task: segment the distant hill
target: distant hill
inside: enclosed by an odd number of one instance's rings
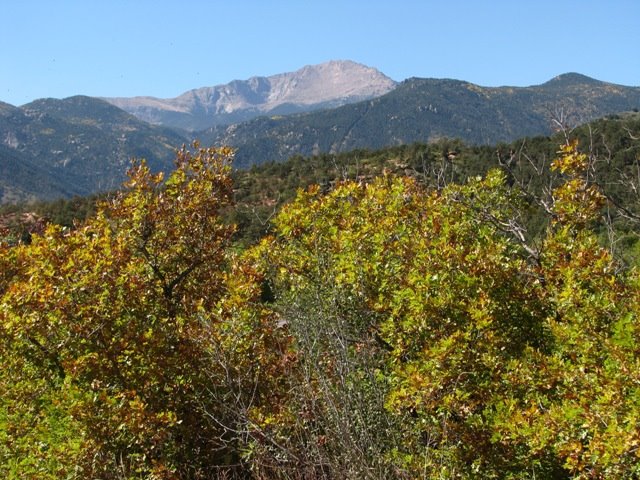
[[[109,102],[147,122],[191,131],[204,129],[217,125],[225,125],[246,121],[261,115],[283,115],[339,106],[379,96],[393,89],[396,83],[377,70],[351,61],[331,61],[323,64],[308,66],[294,72],[264,77],[253,77],[247,80],[236,80],[224,85],[194,89],[175,98],[165,99],[150,97],[116,98],[104,98]]]
[[[41,99],[18,108],[4,103],[0,105],[0,203],[35,199],[42,199],[85,195],[118,187],[124,178],[132,157],[145,158],[154,170],[172,169],[175,149],[188,140],[169,129],[150,125],[100,99],[78,96],[62,100],[52,99]]]
[[[4,145],[0,145],[0,203],[12,203],[42,199],[50,199],[71,196],[80,192],[74,191],[73,187],[66,184],[65,180],[54,172],[49,171],[33,162],[28,155],[24,155],[9,148]]]
[[[551,134],[554,127],[554,119],[569,125],[576,125],[610,114],[640,108],[640,88],[623,86],[602,82],[579,74],[569,73],[557,77],[541,85],[528,87],[483,87],[460,80],[409,78],[392,91],[378,98],[332,109],[298,115],[263,117],[236,125],[215,127],[197,134],[205,143],[232,145],[237,148],[237,165],[244,166],[268,160],[281,161],[295,154],[310,155],[322,152],[342,152],[360,148],[378,149],[386,146],[433,141],[443,137],[458,138],[473,144],[492,144],[511,141],[521,137]]]

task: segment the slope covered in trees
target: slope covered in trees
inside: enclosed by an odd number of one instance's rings
[[[551,192],[559,180],[559,175],[548,168],[555,155],[559,144],[565,142],[565,135],[570,135],[590,150],[589,174],[618,206],[625,205],[632,209],[636,198],[638,160],[640,153],[637,138],[640,133],[640,116],[637,112],[604,118],[581,126],[571,131],[559,132],[550,137],[532,137],[493,146],[468,145],[459,140],[444,139],[428,144],[419,143],[376,150],[361,149],[339,154],[325,154],[309,157],[295,156],[284,162],[273,162],[234,172],[236,206],[230,214],[231,220],[239,226],[239,236],[249,242],[255,241],[270,230],[269,221],[280,207],[295,197],[297,190],[317,183],[325,193],[340,181],[368,182],[385,172],[414,178],[428,188],[440,189],[448,183],[463,183],[469,178],[485,175],[491,168],[501,168],[507,175],[508,183],[531,196],[530,209],[524,214],[528,228],[528,235],[533,238],[540,233],[545,223],[545,214],[539,200],[550,201]],[[624,233],[629,219],[619,218],[615,226]],[[632,235],[621,243],[633,241]]]
[[[333,98],[338,104],[361,95],[348,85],[354,80],[328,74],[326,81],[318,82],[313,68],[303,71],[298,83],[285,75],[276,96],[280,99],[262,112],[262,117],[253,119],[259,112],[251,107],[253,120],[245,122],[238,116],[233,125],[221,125],[196,133],[149,124],[100,99],[82,96],[61,99],[40,99],[20,107],[0,103],[0,204],[93,194],[117,188],[123,179],[131,157],[145,157],[154,171],[170,169],[175,148],[195,138],[208,145],[229,145],[236,149],[235,166],[241,168],[272,161],[283,161],[294,155],[340,154],[358,149],[379,149],[418,142],[431,143],[447,138],[459,138],[468,144],[489,145],[499,142],[511,142],[521,137],[551,134],[555,119],[572,126],[607,115],[640,109],[640,88],[610,84],[576,74],[564,74],[538,86],[488,88],[462,81],[442,79],[409,79],[383,96],[337,108],[329,108],[334,102],[316,104],[312,114],[289,114],[314,96],[319,102],[328,85],[336,80],[344,94]],[[189,110],[185,115],[198,123],[197,117],[210,117],[218,107],[228,113],[240,104],[274,100],[257,80],[258,93],[246,84],[239,96],[223,89],[234,98],[217,106],[200,103],[216,102],[217,95],[209,89],[190,92],[165,113],[182,116],[172,108]],[[368,92],[360,91],[365,97],[386,91],[391,84],[382,78],[382,83],[374,81]],[[338,63],[325,70],[342,70]],[[361,86],[369,80],[354,82]]]
[[[499,142],[511,142],[521,137],[551,134],[555,125],[553,119],[574,126],[608,115],[640,108],[640,88],[616,85],[598,81],[578,74],[564,74],[541,85],[526,87],[502,87],[488,88],[457,80],[411,78],[401,83],[391,92],[372,100],[344,106],[334,109],[304,114],[257,118],[247,122],[229,126],[217,126],[199,134],[199,138],[208,143],[217,143],[232,146],[237,149],[237,164],[243,167],[270,160],[282,161],[295,154],[308,156],[319,153],[339,153],[360,148],[375,149],[418,142],[431,142],[444,138],[458,138],[470,144],[489,145]]]
[[[235,206],[225,211],[225,218],[239,226],[235,238],[247,243],[255,242],[271,228],[269,221],[283,205],[294,198],[298,189],[318,183],[324,192],[330,190],[340,180],[369,181],[384,172],[414,177],[421,183],[431,188],[440,188],[449,182],[461,183],[472,177],[485,174],[492,168],[502,168],[507,172],[510,184],[517,182],[522,188],[539,196],[544,194],[548,196],[557,176],[550,171],[548,166],[559,145],[565,141],[565,134],[560,132],[550,137],[531,137],[492,146],[469,145],[459,140],[444,139],[428,144],[417,143],[375,150],[360,149],[338,154],[324,154],[308,157],[296,155],[283,162],[271,162],[233,171]],[[569,133],[591,151],[591,168],[601,187],[620,205],[632,205],[634,197],[634,181],[639,151],[636,139],[640,134],[640,113],[628,113],[607,117],[576,128]],[[15,212],[33,212],[55,223],[71,227],[75,221],[83,221],[95,211],[95,201],[101,197],[94,196],[24,204],[0,206],[0,215]],[[544,216],[535,212],[526,212],[531,223],[544,223]],[[617,227],[624,227],[623,222],[618,222]],[[532,234],[537,230],[532,224]]]
[[[639,319],[640,282],[630,246],[638,231],[637,171],[639,152],[637,116],[606,121],[552,140],[539,138],[490,149],[449,142],[313,159],[318,168],[296,171],[291,164],[265,166],[279,172],[281,198],[297,185],[315,182],[277,210],[278,197],[250,198],[260,190],[255,169],[238,175],[234,188],[229,149],[180,150],[175,171],[165,179],[142,164],[135,165],[122,192],[99,203],[85,222],[72,229],[54,225],[22,242],[11,236],[0,247],[0,473],[4,478],[199,479],[228,478],[557,478],[635,478],[640,474]],[[256,242],[234,243],[233,197],[269,210],[251,213],[273,227]]]
[[[0,102],[0,187],[0,203],[53,199],[78,195],[87,195],[117,188],[124,179],[128,164],[132,157],[146,157],[154,170],[165,170],[171,167],[176,147],[185,142],[185,137],[169,129],[148,124],[101,100],[82,95],[61,100],[53,99],[40,99],[17,108]]]

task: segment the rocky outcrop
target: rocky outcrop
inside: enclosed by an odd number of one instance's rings
[[[394,88],[396,83],[376,69],[350,61],[331,61],[318,65],[306,66],[294,72],[265,77],[253,77],[247,80],[235,80],[227,84],[190,90],[175,98],[165,99],[150,97],[116,98],[104,98],[109,102],[147,122],[193,131],[202,130],[217,125],[223,125],[249,120],[259,115],[295,113],[333,107],[381,96]]]

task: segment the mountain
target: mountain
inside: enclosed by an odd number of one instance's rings
[[[640,88],[617,85],[599,81],[579,74],[569,73],[557,77],[541,85],[526,87],[484,87],[460,80],[411,78],[399,84],[394,90],[377,98],[332,109],[297,115],[264,117],[229,126],[218,126],[196,134],[204,143],[225,144],[237,147],[236,165],[244,166],[269,160],[281,161],[293,155],[310,155],[322,152],[342,152],[360,148],[376,149],[386,146],[432,141],[443,137],[456,138],[475,144],[492,144],[511,141],[521,137],[551,134],[555,125],[554,119],[573,126],[610,114],[640,108]]]
[[[332,61],[318,65],[308,66],[294,72],[264,77],[253,77],[247,80],[236,80],[227,84],[190,90],[175,98],[165,99],[150,97],[118,98],[103,99],[147,122],[192,131],[205,129],[214,126],[241,122],[263,115],[282,115],[334,107],[376,97],[392,90],[397,84],[377,70],[351,61]]]
[[[0,203],[28,200],[85,195],[118,187],[124,178],[132,157],[147,159],[151,168],[155,170],[168,170],[172,168],[176,148],[189,141],[168,128],[149,125],[104,101],[92,97],[77,96],[61,100],[53,99],[40,99],[19,108],[0,102]]]
[[[237,147],[235,166],[244,167],[273,160],[280,161],[293,156],[344,152],[356,149],[374,149],[417,142],[432,142],[442,138],[457,138],[476,145],[490,145],[529,136],[547,135],[553,131],[553,118],[572,126],[611,114],[638,109],[640,105],[640,88],[611,84],[573,73],[558,76],[541,85],[526,87],[484,87],[460,80],[411,78],[396,85],[377,83],[385,95],[333,108],[287,115],[276,114],[301,108],[304,102],[318,109],[323,100],[326,105],[373,94],[377,91],[370,87],[367,94],[358,86],[378,77],[375,70],[350,62],[330,62],[293,73],[229,84],[226,99],[229,110],[227,120],[233,115],[249,115],[249,103],[255,116],[259,111],[270,114],[230,125],[219,125],[188,135],[168,127],[150,124],[101,99],[79,96],[62,99],[41,99],[20,107],[0,102],[0,203],[81,195],[117,188],[123,179],[131,158],[146,158],[153,170],[172,170],[175,148],[197,137],[204,144],[223,144]],[[194,101],[199,97],[194,90],[190,98]],[[222,91],[214,87],[211,94]],[[336,92],[343,92],[339,100]]]

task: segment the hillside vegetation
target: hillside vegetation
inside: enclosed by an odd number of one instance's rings
[[[234,169],[231,173],[234,183],[234,206],[225,210],[223,214],[227,221],[238,226],[233,238],[244,244],[254,243],[271,230],[272,225],[270,221],[283,205],[295,198],[297,191],[318,183],[323,192],[328,192],[340,181],[368,182],[384,173],[412,177],[428,188],[439,189],[449,183],[462,183],[471,178],[484,175],[492,168],[501,168],[507,173],[510,184],[537,197],[548,197],[559,176],[547,168],[555,156],[559,145],[565,141],[565,133],[560,132],[550,137],[532,137],[495,145],[469,145],[459,140],[443,139],[429,144],[417,143],[375,150],[361,149],[335,154],[323,154],[307,157],[296,155],[283,162],[269,162],[246,169]],[[634,139],[640,131],[640,114],[631,112],[607,117],[578,127],[569,134],[590,149],[592,176],[616,204],[631,206],[634,200],[633,179],[639,152],[637,143]],[[72,227],[75,221],[83,221],[95,212],[95,203],[105,195],[14,205],[0,206],[0,213],[33,212],[57,224]],[[529,236],[535,237],[545,222],[545,214],[539,206],[532,204],[526,215]],[[619,218],[616,226],[624,231],[625,221]]]
[[[620,86],[598,81],[578,74],[564,74],[541,85],[526,87],[483,87],[460,80],[411,78],[401,83],[392,91],[375,99],[344,106],[335,109],[297,115],[262,117],[244,123],[228,126],[218,126],[197,135],[205,143],[229,145],[237,149],[237,165],[243,167],[269,160],[282,161],[296,154],[307,156],[324,153],[339,153],[361,148],[375,149],[418,142],[429,143],[444,138],[457,138],[474,145],[491,145],[500,142],[511,142],[523,137],[550,135],[559,122],[573,127],[607,115],[640,108],[640,88]]]
[[[511,143],[520,138],[551,134],[560,123],[571,127],[608,115],[640,108],[640,88],[610,84],[577,74],[564,74],[543,84],[529,87],[483,87],[459,80],[411,78],[397,85],[364,66],[341,62],[331,62],[323,66],[309,67],[295,73],[231,84],[219,88],[194,90],[166,104],[160,121],[156,116],[157,99],[144,98],[125,102],[142,120],[98,98],[76,96],[61,100],[41,99],[19,107],[0,103],[0,203],[17,203],[97,194],[116,188],[125,178],[130,158],[146,158],[153,172],[171,170],[175,149],[196,139],[207,145],[226,145],[235,148],[234,167],[245,168],[272,161],[281,162],[293,156],[336,155],[360,149],[375,150],[416,143],[436,143],[444,139],[458,139],[469,145],[494,145],[500,142]],[[184,115],[196,123],[216,120],[213,128],[197,132],[182,130],[167,117]],[[143,120],[159,121],[175,128],[149,124]],[[300,109],[314,113],[289,114]]]
[[[154,170],[166,170],[171,169],[176,147],[188,141],[182,135],[166,128],[150,125],[103,101],[89,97],[78,96],[62,100],[52,99],[41,99],[18,108],[5,104],[0,104],[0,190],[0,203],[15,203],[38,200],[50,200],[107,191],[117,188],[126,177],[126,171],[132,157],[146,157]]]
[[[230,148],[181,148],[172,174],[156,174],[143,162],[135,163],[122,190],[96,203],[73,228],[54,225],[21,236],[5,229],[0,249],[0,470],[2,478],[77,479],[359,479],[470,478],[631,479],[639,476],[640,288],[635,245],[638,232],[638,168],[640,160],[640,120],[637,114],[597,121],[579,130],[489,147],[470,147],[456,140],[302,159],[232,172]],[[237,232],[232,219],[243,219]]]

